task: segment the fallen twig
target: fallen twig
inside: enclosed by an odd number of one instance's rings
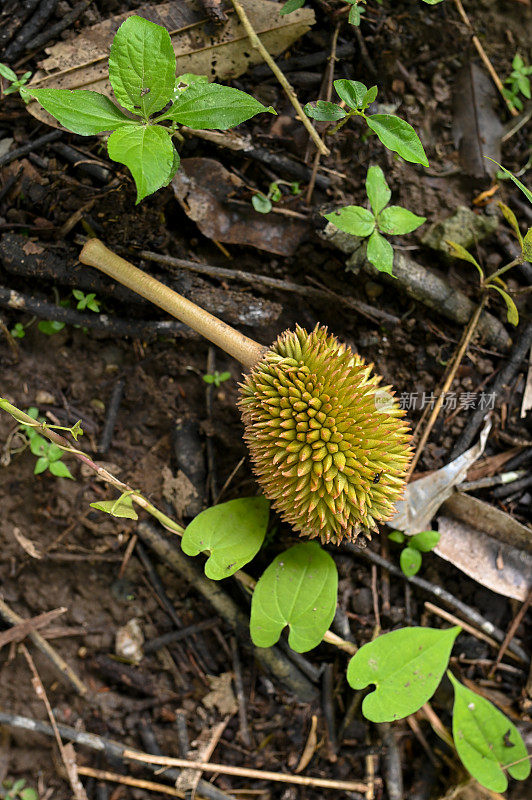
[[[53,131],[35,139],[27,144],[6,153],[2,156],[0,156],[0,167],[4,166],[19,158],[23,157],[49,143],[57,140],[62,136],[64,132],[59,130],[53,130]]]
[[[20,623],[15,625],[7,630],[0,633],[0,648],[12,642],[19,642],[28,636],[31,632],[47,626],[54,620],[68,610],[64,606],[24,620]]]

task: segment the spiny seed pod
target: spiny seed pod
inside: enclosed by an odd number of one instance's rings
[[[313,538],[319,536],[323,542],[339,543],[343,538],[354,540],[362,528],[376,529],[376,522],[390,519],[394,513],[394,504],[402,495],[410,453],[408,426],[401,419],[403,414],[388,387],[379,388],[381,377],[371,374],[371,367],[347,346],[342,344],[323,327],[317,326],[311,334],[298,326],[295,331],[284,331],[240,384],[241,395],[239,403],[245,427],[244,437],[249,447],[255,473],[267,496],[284,519],[303,535]]]

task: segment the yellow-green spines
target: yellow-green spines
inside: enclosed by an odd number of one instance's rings
[[[245,427],[244,437],[249,447],[255,473],[267,496],[286,521],[303,535],[320,538],[325,542],[339,543],[343,538],[354,539],[362,528],[375,529],[377,522],[390,519],[395,512],[394,503],[402,496],[405,475],[411,455],[408,428],[402,419],[403,414],[388,387],[379,387],[381,377],[371,374],[371,368],[347,346],[342,344],[323,327],[317,326],[311,334],[298,326],[295,331],[284,331],[240,385],[240,407]]]

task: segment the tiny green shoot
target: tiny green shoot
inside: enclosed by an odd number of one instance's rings
[[[400,565],[404,574],[409,577],[416,574],[420,569],[422,561],[422,553],[430,552],[438,543],[440,539],[440,535],[438,531],[431,530],[418,533],[410,537],[406,537],[401,531],[395,530],[390,533],[388,538],[392,541],[401,544],[408,540],[407,544],[401,552],[400,557]]]
[[[521,55],[516,53],[512,62],[512,71],[504,82],[509,88],[504,88],[504,97],[519,111],[523,111],[523,103],[520,96],[521,94],[526,100],[531,100],[531,85],[529,77],[532,73],[532,66],[527,66]]]
[[[231,378],[231,373],[227,371],[221,373],[216,370],[212,373],[208,373],[202,376],[204,382],[219,388],[221,384]]]
[[[0,76],[11,83],[3,90],[3,95],[9,95],[20,91],[21,87],[25,85],[31,77],[32,73],[30,72],[26,72],[20,77],[17,76],[15,72],[6,65],[0,62]]]
[[[82,291],[78,289],[74,289],[72,292],[74,298],[78,301],[76,306],[77,310],[83,310],[88,309],[98,314],[100,310],[100,301],[96,299],[95,293],[90,293],[86,294]]]
[[[13,338],[17,338],[21,339],[25,337],[26,333],[25,327],[21,322],[17,322],[10,331],[10,333]]]

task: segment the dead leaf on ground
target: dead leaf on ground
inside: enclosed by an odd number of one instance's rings
[[[250,202],[234,203],[230,197],[244,188],[245,183],[216,160],[205,158],[189,158],[181,160],[181,167],[171,184],[177,199],[187,215],[195,221],[203,235],[220,242],[254,247],[277,255],[292,256],[310,230],[306,221],[276,214],[261,214],[254,209]]]
[[[13,533],[14,537],[20,545],[31,558],[38,559],[42,559],[42,554],[36,546],[31,540],[24,536],[18,527],[13,527]]]
[[[198,0],[182,0],[158,5],[147,5],[113,17],[85,30],[77,37],[59,42],[47,49],[49,56],[39,64],[40,68],[33,77],[31,85],[58,88],[96,90],[112,98],[112,90],[108,78],[108,59],[111,42],[120,24],[129,16],[136,14],[165,27],[169,30],[176,55],[177,74],[192,73],[206,75],[211,79],[225,80],[238,77],[252,66],[262,62],[262,57],[250,44],[247,35],[233,10],[229,12],[227,22],[213,33],[212,24]],[[303,8],[288,15],[280,16],[281,5],[270,0],[241,0],[253,26],[267,50],[274,56],[280,54],[308,31],[315,21],[314,12],[308,8]],[[61,127],[37,102],[33,101],[26,107],[38,119],[56,127]]]
[[[191,503],[198,504],[201,500],[195,487],[188,477],[183,471],[179,470],[175,476],[167,466],[163,466],[162,470],[163,486],[163,497],[172,505],[179,520],[187,515]]]
[[[466,493],[456,492],[442,506],[442,513],[466,523],[473,521],[476,527],[500,542],[532,554],[532,529],[522,524],[509,514],[490,504]]]
[[[232,682],[233,676],[231,672],[226,672],[218,676],[206,675],[211,689],[203,698],[201,703],[208,708],[216,707],[222,715],[234,715],[238,710],[238,704],[235,697],[232,686]]]
[[[453,95],[453,135],[459,154],[460,165],[467,174],[477,178],[495,174],[497,166],[487,159],[486,156],[500,162],[501,158],[501,138],[504,128],[495,109],[498,97],[491,80],[482,68],[474,62],[470,62],[459,71],[456,78]]]
[[[500,473],[505,464],[520,452],[522,448],[516,447],[509,450],[490,456],[480,459],[468,470],[466,479],[469,483],[485,477],[491,477]]]

